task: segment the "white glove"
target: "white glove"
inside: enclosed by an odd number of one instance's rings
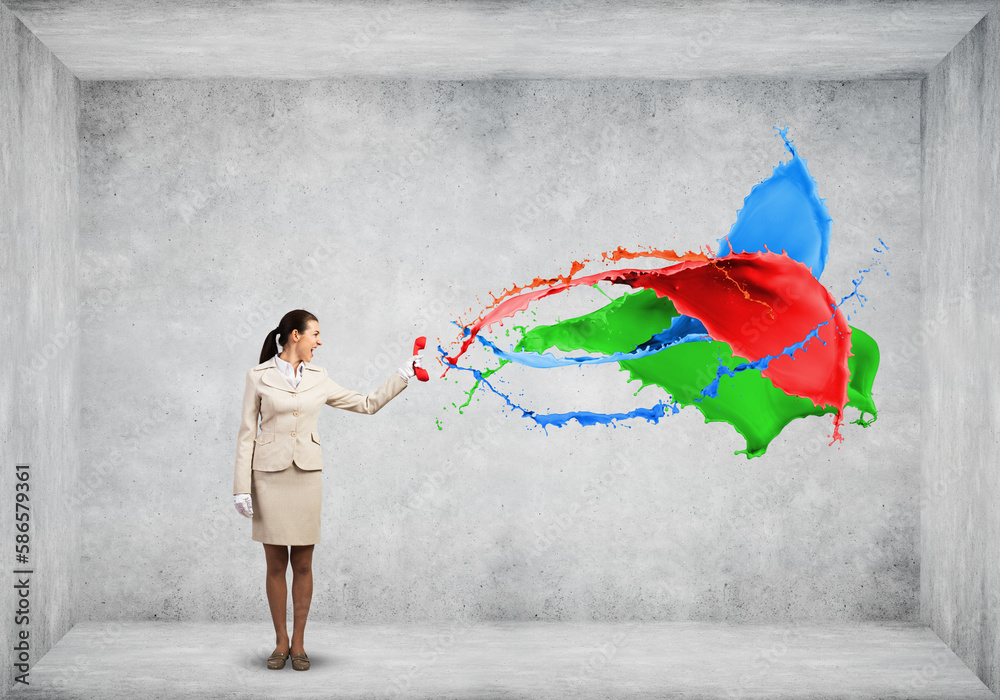
[[[246,517],[251,518],[253,513],[251,498],[250,494],[234,494],[234,504],[237,512]]]
[[[404,381],[408,381],[408,379],[415,376],[415,367],[421,367],[419,355],[414,355],[409,363],[403,367],[398,368],[397,372]]]

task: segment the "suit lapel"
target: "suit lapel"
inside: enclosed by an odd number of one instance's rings
[[[287,380],[278,368],[273,356],[261,378],[262,382],[270,387],[294,393],[299,393],[307,390],[319,384],[322,377],[322,371],[318,368],[306,364],[304,368],[302,377],[298,385],[297,389],[293,389]]]
[[[297,392],[303,392],[319,384],[322,377],[322,371],[318,368],[312,367],[307,364],[304,369],[302,377],[298,385]],[[281,379],[287,383],[287,380]]]

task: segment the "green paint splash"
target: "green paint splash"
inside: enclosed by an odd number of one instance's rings
[[[511,361],[502,359],[501,359],[497,367],[482,371],[480,375],[481,378],[477,378],[474,384],[467,392],[467,399],[463,404],[456,406],[460,414],[463,414],[462,408],[463,409],[469,406],[476,391],[479,387],[482,380],[487,379],[493,374],[502,368],[506,364],[507,364]]]
[[[719,365],[732,369],[747,360],[733,355],[728,344],[716,341],[696,341],[671,346],[654,355],[617,363],[629,374],[629,381],[640,380],[642,387],[657,385],[681,406],[695,406],[709,422],[721,421],[731,424],[746,440],[746,450],[736,451],[751,457],[763,455],[770,443],[788,423],[797,418],[838,412],[834,406],[817,406],[809,399],[790,395],[778,388],[758,370],[750,369],[721,377],[716,397],[704,396],[701,391],[715,379]],[[543,352],[553,347],[566,352],[580,350],[597,353],[629,352],[670,326],[678,313],[669,299],[647,289],[633,294],[627,293],[598,310],[582,316],[526,330],[514,349],[518,351]],[[861,417],[854,422],[865,427],[874,422],[877,412],[871,393],[879,361],[878,345],[867,333],[851,327],[852,355],[849,359],[848,405],[861,410]]]

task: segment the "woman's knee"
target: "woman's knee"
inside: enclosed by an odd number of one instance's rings
[[[287,563],[276,563],[268,562],[266,569],[267,576],[277,576],[284,577],[287,569]]]
[[[288,551],[285,547],[275,546],[265,546],[266,567],[268,575],[284,574],[289,560]]]
[[[293,546],[290,559],[293,575],[307,575],[311,574],[312,547],[299,549]]]

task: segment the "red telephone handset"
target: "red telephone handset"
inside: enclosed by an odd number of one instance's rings
[[[418,380],[425,382],[429,380],[429,375],[426,369],[419,367],[413,367]],[[415,340],[413,354],[415,355],[426,346],[426,337],[422,336]]]

